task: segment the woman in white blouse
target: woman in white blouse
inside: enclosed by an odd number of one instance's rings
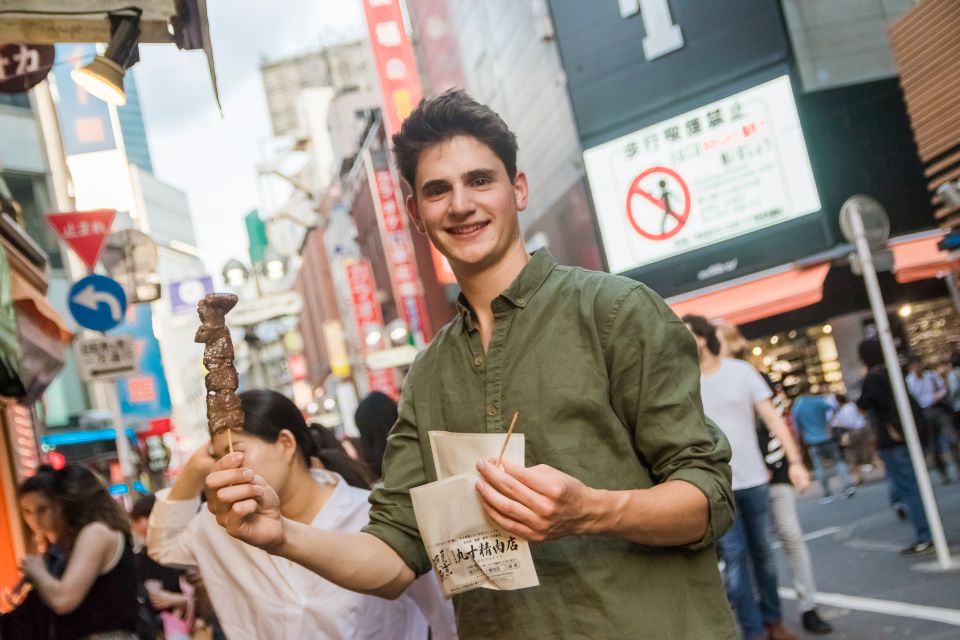
[[[426,640],[428,623],[434,640],[456,639],[455,625],[451,603],[444,601],[432,573],[417,580],[400,599],[390,601],[345,590],[323,579],[307,569],[231,538],[206,509],[199,509],[204,479],[214,459],[206,446],[193,455],[171,489],[158,492],[148,531],[148,553],[164,566],[198,566],[221,626],[229,640],[305,639],[356,640]],[[245,463],[278,491],[283,516],[327,530],[348,532],[359,531],[368,521],[368,490],[349,485],[337,471],[359,485],[362,481],[353,461],[339,452],[317,451],[301,412],[286,397],[273,391],[257,390],[239,394],[245,415],[244,431],[232,434],[234,449],[245,453]],[[218,457],[227,453],[226,434],[219,434],[212,441],[212,453]],[[324,469],[311,468],[311,462],[318,457]]]

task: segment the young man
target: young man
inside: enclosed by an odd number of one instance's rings
[[[477,490],[489,517],[508,531],[529,541],[540,581],[539,587],[513,591],[473,590],[454,597],[460,638],[536,639],[575,638],[734,638],[735,630],[716,565],[713,543],[729,526],[733,515],[727,440],[705,420],[700,406],[695,345],[681,323],[657,296],[636,281],[558,266],[547,252],[525,253],[517,215],[527,204],[527,178],[516,166],[516,139],[499,116],[456,90],[425,101],[408,117],[394,143],[401,173],[413,191],[406,205],[415,224],[449,260],[460,285],[459,312],[422,353],[408,375],[384,461],[384,486],[371,495],[370,525],[359,535],[309,529],[280,517],[275,492],[241,465],[242,453],[220,459],[206,481],[211,510],[232,535],[301,564],[345,588],[396,598],[416,576],[432,570],[414,519],[409,490],[436,479],[427,433],[431,430],[503,434],[514,411],[526,440],[526,467],[479,461]]]
[[[720,553],[726,564],[727,589],[735,609],[745,640],[768,637],[772,640],[790,640],[796,637],[783,625],[776,570],[776,560],[770,535],[770,502],[767,471],[757,437],[756,420],[758,415],[771,434],[779,440],[785,450],[788,462],[788,478],[798,492],[803,493],[809,486],[809,474],[803,465],[800,450],[791,433],[771,402],[772,392],[763,377],[749,363],[720,356],[720,342],[717,335],[717,327],[701,316],[687,315],[682,319],[696,339],[700,359],[701,391],[705,414],[716,423],[728,438],[732,451],[733,486],[737,515],[734,525],[719,541]],[[755,598],[751,574],[755,577],[759,601]]]
[[[838,408],[835,403],[827,399],[824,395],[812,393],[810,386],[804,381],[800,387],[800,392],[794,402],[791,412],[792,419],[812,460],[816,476],[822,488],[824,501],[831,501],[830,478],[825,463],[828,459],[833,461],[837,476],[842,486],[842,497],[848,500],[855,492],[846,463],[841,453],[840,448],[831,431],[830,420]]]
[[[863,340],[858,347],[859,356],[867,370],[857,404],[861,411],[867,414],[875,432],[877,448],[886,470],[886,476],[893,502],[903,504],[915,530],[915,541],[900,552],[905,556],[914,556],[933,552],[932,536],[923,506],[915,474],[905,442],[905,438],[884,361],[881,344],[877,339]],[[920,407],[912,396],[910,402],[918,432],[923,430],[923,418]]]
[[[934,458],[934,462],[945,484],[951,481],[946,455],[946,451],[951,450],[960,474],[960,446],[953,428],[950,409],[947,403],[948,388],[940,373],[927,369],[921,357],[911,355],[908,361],[909,373],[906,377],[906,384],[910,393],[919,405],[928,428],[928,447]]]

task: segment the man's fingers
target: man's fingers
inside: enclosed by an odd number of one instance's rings
[[[256,499],[263,495],[264,490],[262,486],[250,482],[245,484],[234,485],[219,489],[216,493],[217,500],[225,504],[233,504],[248,499]]]
[[[543,519],[527,506],[520,502],[505,496],[487,482],[479,480],[476,487],[483,503],[495,511],[510,519],[534,528],[545,525]]]
[[[506,531],[515,535],[524,540],[533,541],[545,540],[545,536],[536,532],[528,526],[522,523],[507,517],[503,515],[481,499],[481,504],[486,514],[493,522]]]
[[[230,509],[230,515],[240,520],[259,511],[260,505],[258,499],[246,499],[233,504]],[[236,526],[239,526],[239,521]]]
[[[238,468],[232,469],[213,471],[205,478],[205,487],[209,495],[216,492],[222,488],[233,485],[249,483],[254,477],[254,472],[249,469]]]
[[[498,492],[508,498],[523,505],[537,514],[544,517],[550,517],[554,510],[553,504],[542,495],[525,484],[522,480],[514,476],[512,472],[521,468],[516,465],[510,465],[510,471],[505,466],[502,470],[494,464],[488,462],[477,466],[484,480]]]
[[[560,500],[563,496],[564,486],[560,479],[567,474],[546,465],[539,465],[527,468],[507,461],[503,461],[503,468],[509,474],[537,493],[553,500]]]

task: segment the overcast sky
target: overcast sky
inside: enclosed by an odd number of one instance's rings
[[[275,59],[318,48],[321,44],[364,35],[361,0],[285,0],[281,3],[258,0],[211,0],[207,5],[224,118],[217,112],[203,52],[181,51],[172,45],[141,45],[141,62],[134,66],[155,174],[162,180],[184,190],[189,198],[200,248],[204,251],[207,267],[215,274],[230,257],[244,257],[246,250],[246,237],[241,218],[251,209],[261,206],[256,171],[263,143],[270,138],[270,124],[259,71],[262,59]]]

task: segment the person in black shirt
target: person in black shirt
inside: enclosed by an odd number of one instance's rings
[[[184,619],[189,602],[188,598],[182,593],[181,582],[182,571],[161,565],[149,557],[146,548],[146,539],[149,517],[155,502],[155,496],[151,494],[142,497],[135,502],[130,512],[131,529],[133,534],[136,551],[135,560],[138,584],[143,586],[147,601],[144,603],[157,626],[162,628],[161,611]]]
[[[857,407],[868,416],[875,433],[878,452],[886,468],[886,475],[891,491],[905,507],[916,532],[915,542],[901,551],[902,555],[916,555],[931,552],[933,548],[930,528],[923,508],[916,477],[905,442],[903,429],[897,410],[888,374],[884,362],[881,346],[878,340],[870,339],[861,342],[858,348],[860,358],[867,369]],[[919,431],[923,423],[919,407],[914,399],[910,398],[912,410]]]

